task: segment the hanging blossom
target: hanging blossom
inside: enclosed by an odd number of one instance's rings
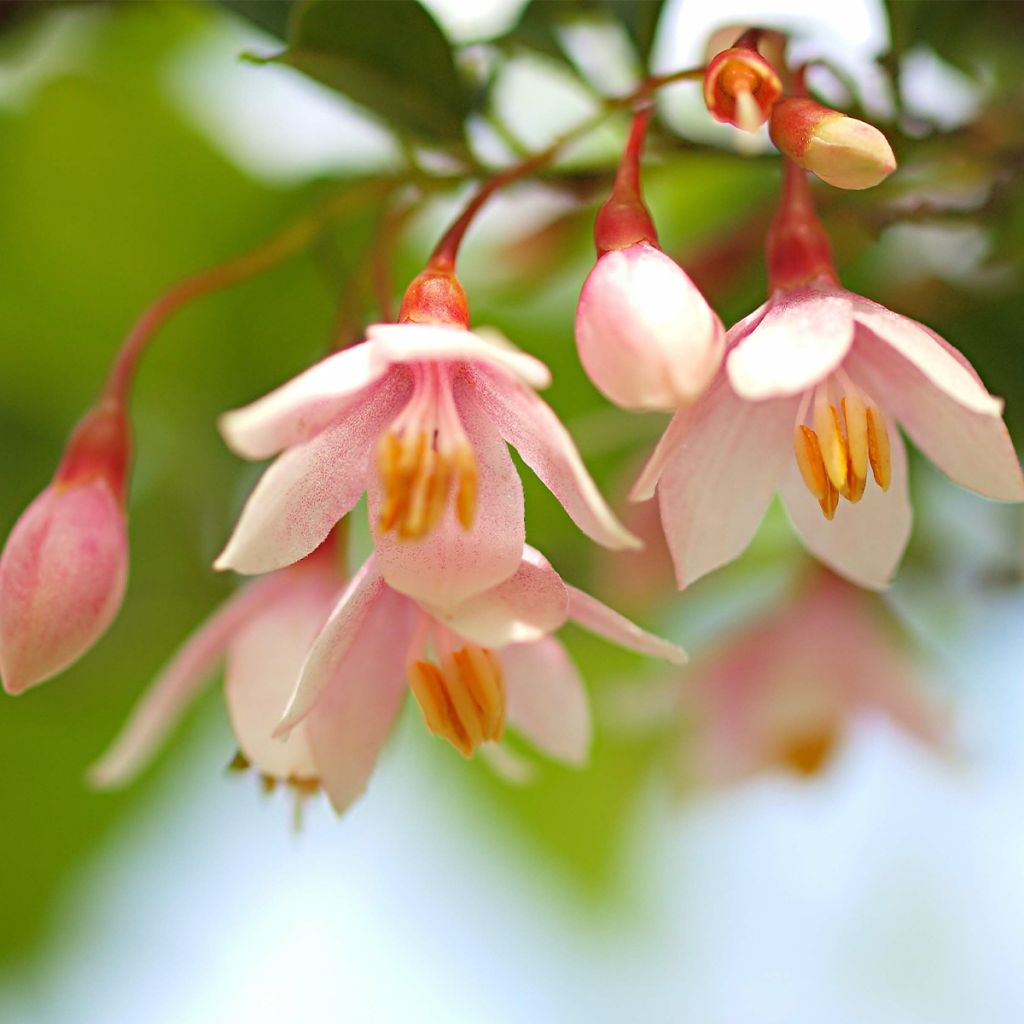
[[[334,533],[318,549],[294,565],[245,584],[204,622],[176,653],[144,695],[115,741],[88,773],[91,783],[104,788],[125,785],[145,767],[198,694],[223,664],[225,697],[231,725],[242,758],[269,784],[283,782],[302,795],[317,790],[319,775],[316,763],[345,757],[345,751],[333,748],[333,735],[314,727],[300,726],[286,745],[271,737],[308,651],[343,590],[345,583]]]
[[[130,454],[129,428],[122,403],[108,394],[81,421],[71,436],[52,483],[29,505],[13,529],[0,556],[0,673],[5,691],[14,695],[57,674],[85,653],[105,632],[121,607],[128,574],[128,538],[124,503]]]
[[[1003,401],[990,395],[966,359],[932,330],[839,286],[825,232],[816,217],[804,173],[787,161],[782,205],[768,239],[769,301],[726,333],[727,363],[703,399],[676,414],[632,491],[634,501],[657,496],[680,588],[738,556],[749,543],[775,491],[779,491],[792,525],[810,551],[841,575],[868,588],[885,588],[897,568],[911,530],[906,457],[898,423],[931,461],[956,482],[991,499],[1010,501],[1024,500],[1022,470],[1001,415]]]
[[[441,614],[388,586],[373,555],[338,598],[338,573],[319,553],[243,588],[189,641],[149,692],[116,743],[91,772],[97,785],[114,785],[128,780],[147,760],[220,660],[226,661],[226,694],[234,732],[245,759],[266,777],[285,780],[304,793],[321,785],[338,811],[345,809],[364,789],[409,687],[429,729],[468,756],[501,740],[506,724],[516,729],[547,755],[577,766],[585,761],[592,731],[584,684],[562,645],[551,633],[570,620],[623,646],[681,664],[686,656],[677,646],[650,635],[585,593],[565,584],[540,553],[526,547],[518,569],[504,582]]]
[[[222,432],[234,451],[253,460],[283,451],[258,482],[216,567],[254,574],[280,568],[308,554],[366,490],[378,565],[391,586],[436,605],[453,605],[509,577],[519,564],[525,538],[522,486],[505,444],[512,444],[586,534],[610,548],[635,547],[640,543],[622,527],[599,494],[563,424],[533,389],[550,382],[546,366],[494,335],[469,331],[465,295],[451,271],[428,270],[409,286],[399,323],[370,326],[365,342],[331,356],[257,402],[222,418]]]
[[[806,778],[826,769],[852,727],[863,720],[887,721],[929,749],[948,754],[951,742],[947,715],[921,683],[913,663],[898,640],[897,625],[887,619],[883,604],[825,571],[818,571],[793,598],[729,640],[718,653],[710,653],[675,690],[685,722],[679,757],[681,778],[708,784],[730,784],[766,771],[780,769]]]
[[[781,52],[777,33],[766,33],[758,29],[748,29],[729,47],[715,54],[709,62],[705,72],[703,86],[705,105],[715,119],[750,132],[755,131],[768,120],[775,103],[782,93],[782,83],[772,64],[758,51],[763,37],[770,37],[765,41]]]
[[[703,394],[719,367],[724,351],[722,323],[684,270],[660,249],[655,226],[640,192],[640,160],[650,112],[646,108],[636,114],[610,197],[597,214],[594,233],[598,259],[582,287],[575,320],[575,334],[580,360],[590,380],[608,399],[627,409],[672,411]]]

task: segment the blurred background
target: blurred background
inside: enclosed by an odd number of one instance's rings
[[[960,491],[919,458],[912,465],[916,531],[896,585],[882,600],[843,590],[831,618],[834,582],[810,565],[777,508],[743,559],[677,595],[648,509],[627,510],[624,493],[665,422],[608,407],[579,370],[571,334],[575,298],[592,261],[590,225],[612,174],[626,123],[613,117],[553,169],[493,201],[468,239],[461,266],[476,324],[494,324],[553,368],[549,400],[564,418],[607,495],[652,541],[653,556],[606,556],[585,540],[526,470],[528,535],[566,577],[688,648],[693,665],[673,674],[570,629],[565,635],[591,689],[598,732],[591,766],[579,772],[536,759],[530,784],[510,786],[429,735],[408,706],[365,798],[340,820],[313,798],[295,828],[292,797],[226,768],[236,753],[216,682],[145,777],[122,793],[92,793],[83,778],[145,686],[180,642],[234,587],[208,569],[259,470],[230,456],[215,432],[216,415],[264,393],[376,316],[365,277],[384,208],[367,202],[332,225],[309,250],[248,283],[197,302],[172,319],[147,356],[136,393],[137,459],[131,494],[132,576],[123,613],[99,647],[55,682],[0,704],[0,1020],[5,1023],[310,1021],[683,1022],[698,1024],[1018,1024],[1024,1016],[1024,515]],[[1005,397],[1012,436],[1024,438],[1024,191],[1020,4],[979,2],[754,0],[437,0],[416,4],[247,2],[29,3],[0,3],[0,535],[50,478],[71,425],[94,398],[112,354],[136,315],[174,281],[251,249],[319,201],[372,176],[430,182],[393,246],[393,288],[398,295],[467,193],[477,165],[500,166],[588,116],[601,96],[629,91],[646,61],[658,72],[701,63],[709,36],[723,25],[766,24],[792,33],[797,59],[824,59],[811,79],[823,97],[884,127],[902,169],[868,194],[817,190],[846,286],[931,325],[970,357],[991,391]],[[731,323],[764,299],[761,245],[779,175],[770,145],[711,122],[692,84],[662,96],[645,176],[662,240]],[[311,39],[312,8],[361,9],[369,35],[393,28],[373,76],[354,70],[345,32]],[[804,626],[825,644],[781,643]],[[365,511],[356,510],[356,548],[366,549]]]

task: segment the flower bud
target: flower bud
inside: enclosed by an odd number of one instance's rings
[[[69,442],[63,460],[52,483],[29,506],[14,527],[0,556],[0,674],[7,693],[16,694],[58,673],[87,651],[107,629],[120,607],[127,579],[128,545],[123,501],[128,461],[127,423],[121,410],[100,405],[81,422]]]
[[[772,65],[747,41],[756,42],[756,35],[748,33],[736,45],[717,54],[709,63],[706,69],[703,88],[706,106],[716,120],[730,124],[750,132],[757,130],[768,118],[776,101],[782,92],[782,84]]]
[[[828,184],[845,189],[865,189],[878,184],[896,168],[896,159],[886,137],[873,126],[821,105],[807,98],[789,97],[776,103],[772,111],[769,128],[771,139],[783,153],[801,167],[811,171]]]
[[[695,399],[706,389],[722,361],[725,335],[720,321],[686,273],[660,249],[644,240],[626,248],[611,250],[601,255],[582,288],[575,325],[579,357],[591,381],[607,398],[626,409],[671,411]]]

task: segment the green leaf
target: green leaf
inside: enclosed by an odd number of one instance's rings
[[[219,0],[222,6],[248,20],[263,30],[283,41],[287,39],[288,26],[293,6],[293,0]]]
[[[287,50],[271,59],[287,64],[341,92],[382,118],[398,131],[434,141],[455,142],[463,139],[463,123],[472,106],[470,95],[457,70],[449,42],[425,9],[416,0],[348,0],[342,3],[329,0],[309,0],[294,7]]]
[[[642,66],[647,66],[664,0],[531,0],[517,24],[505,39],[561,60],[567,59],[558,37],[558,27],[574,22],[598,20],[620,24],[632,42]]]

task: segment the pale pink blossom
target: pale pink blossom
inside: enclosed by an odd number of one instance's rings
[[[283,451],[258,482],[216,567],[247,573],[265,572],[289,564],[311,551],[366,490],[377,558],[382,573],[395,588],[437,603],[454,604],[501,581],[516,571],[524,543],[523,488],[506,446],[512,444],[588,536],[609,547],[630,547],[638,543],[617,521],[591,480],[567,431],[547,404],[532,389],[549,383],[547,367],[496,336],[435,322],[372,325],[365,342],[331,356],[262,399],[222,418],[223,434],[236,453],[256,460]]]
[[[992,500],[1024,501],[1022,471],[1002,417],[1003,401],[990,395],[965,357],[929,328],[838,286],[826,236],[815,217],[804,173],[788,163],[783,204],[768,239],[769,276],[775,286],[767,302],[728,332],[726,364],[702,400],[677,412],[632,491],[634,501],[657,496],[680,588],[737,557],[747,546],[777,490],[793,526],[809,550],[838,573],[868,588],[883,588],[891,581],[909,537],[912,514],[908,496],[906,455],[898,427],[902,427],[925,455],[954,481]]]
[[[84,418],[73,433],[53,482],[32,502],[16,523],[0,556],[0,672],[6,692],[14,695],[59,673],[92,647],[111,624],[122,603],[128,574],[128,538],[123,502],[128,456],[127,424],[120,408],[101,404]]]
[[[340,812],[361,794],[409,686],[431,731],[449,741],[466,756],[501,739],[506,724],[518,730],[546,755],[577,765],[586,759],[591,731],[588,703],[579,674],[559,641],[550,634],[569,620],[630,649],[680,662],[686,659],[680,648],[645,632],[588,595],[564,583],[539,552],[526,547],[519,567],[510,578],[454,608],[433,608],[400,593],[387,584],[373,555],[352,581],[314,643],[276,734],[284,737],[303,727],[313,747],[317,774],[334,807]]]
[[[343,579],[331,539],[299,563],[245,584],[199,627],[171,659],[137,705],[118,737],[90,771],[90,782],[103,788],[126,784],[145,767],[206,684],[210,683],[222,665],[224,669],[224,691],[232,729],[242,756],[263,778],[287,782],[302,793],[315,786],[317,778],[316,754],[320,754],[304,726],[298,727],[287,744],[271,738],[307,653],[343,589]]]
[[[672,411],[698,397],[706,389],[722,361],[724,332],[720,321],[684,270],[650,241],[642,241],[603,253],[589,274],[581,292],[574,325],[580,361],[594,385],[610,400],[626,409]]]
[[[807,777],[823,769],[857,721],[886,720],[931,749],[944,753],[951,749],[947,715],[919,680],[916,668],[899,641],[898,631],[879,600],[822,571],[795,597],[726,642],[722,648],[694,666],[677,690],[686,722],[679,755],[684,779],[716,784],[732,783],[759,773],[781,769]]]

